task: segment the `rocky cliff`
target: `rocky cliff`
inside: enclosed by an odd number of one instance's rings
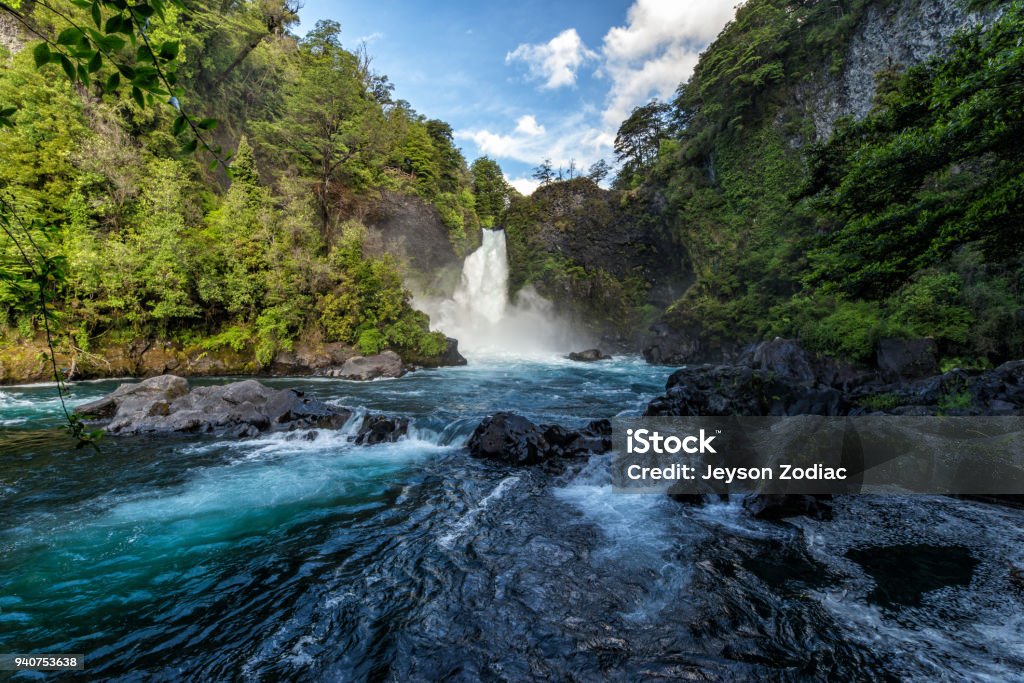
[[[514,293],[529,285],[554,303],[555,309],[608,348],[636,350],[637,332],[650,322],[653,313],[668,305],[682,294],[692,281],[686,250],[677,240],[663,199],[656,197],[640,200],[617,191],[604,190],[588,179],[581,178],[540,187],[532,196],[515,199],[505,215],[504,224],[509,240],[510,285]]]
[[[982,12],[970,11],[964,0],[897,0],[869,4],[851,36],[838,72],[823,68],[821,75],[810,86],[798,88],[797,93],[806,104],[806,111],[813,121],[817,140],[825,140],[831,135],[836,121],[845,115],[860,119],[869,112],[875,100],[877,80],[880,74],[918,64],[934,56],[948,52],[950,39],[960,29],[990,21],[999,11],[993,10]]]
[[[978,85],[948,83],[958,68],[932,65],[932,58],[952,60],[958,54],[950,39],[971,26],[987,31],[1011,16],[1003,2],[891,0],[801,3],[778,0],[751,0],[740,7],[736,18],[702,56],[692,78],[672,104],[680,123],[636,194],[652,202],[664,196],[667,207],[663,213],[679,247],[671,256],[685,256],[694,274],[691,288],[662,312],[642,343],[648,361],[669,364],[732,360],[749,345],[776,335],[800,337],[817,351],[868,360],[880,336],[930,336],[942,333],[942,303],[933,290],[921,297],[929,277],[949,282],[948,299],[969,320],[993,319],[987,298],[971,295],[962,283],[988,279],[1015,267],[991,257],[993,266],[967,266],[947,240],[944,253],[921,259],[877,290],[841,291],[831,280],[820,254],[830,237],[860,211],[885,212],[860,198],[828,204],[826,195],[873,182],[872,166],[859,168],[858,145],[867,147],[907,190],[882,183],[870,196],[901,192],[892,202],[902,203],[927,181],[936,190],[957,197],[955,185],[937,182],[948,172],[964,187],[988,183],[985,152],[934,155],[928,159],[908,159],[948,127],[935,117],[957,120],[955,109]],[[975,341],[961,330],[938,341],[943,357],[982,356],[981,364],[1002,362],[1014,354],[995,350],[989,339],[1005,337],[1012,311],[990,325],[1003,331]],[[900,244],[900,224],[924,238],[943,226],[911,227],[928,209],[926,197],[894,216],[890,240]],[[1015,222],[1017,207],[1010,201],[998,210],[987,210],[990,225],[976,233],[991,234]],[[978,289],[999,291],[990,297],[1019,310],[1020,298],[991,279]],[[885,120],[849,133],[854,123],[880,111],[880,106],[891,107],[892,130]],[[871,265],[887,255],[839,254],[832,248],[829,259]],[[893,142],[909,125],[921,126],[920,136],[905,150]],[[957,58],[969,65],[982,48],[975,44]],[[969,231],[959,228],[957,248],[971,249]],[[859,243],[880,241],[869,229]],[[925,102],[943,87],[950,96]],[[958,146],[983,131],[966,131]],[[983,93],[974,107],[987,107]],[[1004,50],[1007,68],[1017,68]]]

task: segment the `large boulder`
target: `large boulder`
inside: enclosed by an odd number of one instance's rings
[[[462,356],[458,349],[458,340],[451,337],[446,337],[446,349],[440,356],[434,357],[414,358],[415,363],[424,367],[442,367],[463,366],[467,364],[466,358]]]
[[[664,395],[651,401],[645,412],[645,416],[731,416],[844,415],[848,413],[850,406],[838,390],[825,387],[811,387],[779,377],[773,373],[744,366],[721,365],[717,366],[696,366],[678,370],[669,377]]]
[[[769,372],[782,379],[803,385],[810,386],[816,383],[816,373],[810,356],[796,341],[777,337],[774,340],[757,344],[750,353],[750,363],[751,367]]]
[[[876,363],[887,379],[894,380],[918,378],[933,374],[937,371],[937,347],[935,341],[929,338],[915,339],[903,339],[889,338],[880,340],[876,347]]]
[[[403,376],[406,370],[401,357],[391,350],[369,356],[358,356],[348,359],[342,366],[322,371],[325,376],[358,381],[366,381],[381,378],[395,378]]]
[[[593,421],[581,430],[570,430],[557,425],[537,425],[524,417],[508,412],[499,412],[481,422],[469,439],[468,446],[472,457],[495,460],[516,465],[533,465],[559,458],[587,456],[591,453],[603,453],[611,449],[611,424],[606,420]]]
[[[162,375],[134,384],[124,384],[104,398],[76,407],[75,412],[87,419],[106,420],[105,430],[108,434],[123,435],[159,432],[213,432],[251,437],[266,430],[308,428],[339,428],[350,418],[351,411],[331,405],[292,389],[272,389],[252,379],[225,385],[196,387],[190,391],[187,379],[171,375]]]
[[[611,356],[603,354],[601,350],[595,348],[577,352],[572,352],[568,355],[568,359],[580,362],[592,362],[611,359]]]

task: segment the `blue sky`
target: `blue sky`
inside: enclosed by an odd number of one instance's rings
[[[375,70],[388,76],[395,86],[395,96],[407,100],[419,113],[449,122],[468,161],[485,154],[498,160],[511,182],[524,193],[532,190],[531,170],[545,158],[565,167],[572,158],[583,169],[600,158],[613,162],[612,144],[617,127],[633,108],[655,96],[668,99],[679,82],[688,78],[699,54],[733,15],[737,0],[524,0],[515,3],[393,0],[305,0],[298,34],[304,33],[320,19],[334,19],[342,25],[342,44],[351,49],[365,41]]]

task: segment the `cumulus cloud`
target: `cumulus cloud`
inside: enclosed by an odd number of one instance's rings
[[[528,136],[538,136],[542,135],[546,132],[544,126],[539,124],[534,115],[524,115],[518,119],[515,131]]]
[[[654,97],[665,99],[670,97],[680,82],[689,78],[702,50],[713,40],[735,13],[735,0],[636,0],[628,11],[626,25],[612,28],[605,35],[602,46],[602,63],[598,73],[609,78],[611,85],[602,118],[605,125],[617,127],[629,114],[634,107]]]
[[[543,126],[532,113],[521,116],[504,128],[458,130],[455,137],[472,141],[485,155],[536,165],[545,159],[551,159],[555,169],[567,167],[572,159],[583,172],[592,163],[603,158],[610,161],[616,131],[633,109],[655,97],[664,100],[670,99],[679,83],[689,79],[702,51],[734,16],[737,0],[634,0],[627,13],[625,25],[610,28],[605,35],[598,54],[586,47],[575,29],[567,29],[546,43],[520,45],[506,56],[506,63],[524,62],[532,78],[542,82],[540,87],[548,89],[574,85],[581,68],[592,62],[596,74],[608,84],[606,96],[599,102],[584,102],[575,112],[561,120],[546,120]],[[523,193],[532,192],[537,183],[530,178],[512,178],[509,182]]]
[[[519,61],[526,63],[531,78],[543,81],[541,88],[552,89],[575,84],[578,69],[587,61],[598,59],[598,54],[587,48],[574,27],[563,31],[546,43],[536,44],[521,44],[514,50],[506,54],[505,60],[507,64]]]
[[[540,185],[539,181],[532,179],[533,178],[522,177],[511,179],[506,176],[506,181],[513,187],[522,194],[527,196],[533,193]]]
[[[471,140],[483,154],[499,159],[510,159],[530,164],[538,164],[545,159],[551,159],[556,171],[560,167],[567,169],[570,163],[575,162],[577,169],[583,169],[604,156],[614,137],[609,138],[607,132],[588,124],[584,114],[577,113],[558,122],[549,129],[537,121],[534,115],[521,116],[516,122],[515,128],[507,133],[484,129],[458,130],[455,134],[456,139]]]

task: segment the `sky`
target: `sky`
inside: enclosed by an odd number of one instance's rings
[[[584,170],[601,158],[614,164],[613,142],[617,129],[633,108],[654,98],[670,99],[679,83],[688,79],[700,54],[734,15],[738,0],[524,0],[510,2],[437,0],[305,0],[297,33],[302,35],[322,19],[333,19],[342,25],[341,43],[351,50],[365,42],[374,70],[387,76],[395,86],[394,98],[406,99],[419,114],[449,122],[468,162],[484,154],[498,161],[512,185],[527,194],[537,185],[529,176],[545,158],[566,169],[572,160]]]

